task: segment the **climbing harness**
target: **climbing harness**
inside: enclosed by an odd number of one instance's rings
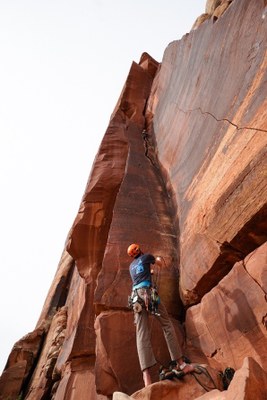
[[[128,308],[129,308],[135,312],[139,313],[140,311],[141,313],[142,309],[145,305],[144,301],[138,294],[137,289],[133,290],[130,296],[128,296]]]
[[[143,308],[144,308],[152,314],[157,316],[161,316],[160,315],[158,311],[158,306],[160,302],[160,298],[156,288],[157,287],[153,286],[151,287],[146,289],[144,293],[144,298],[141,298],[138,294],[138,289],[133,290],[130,296],[128,296],[128,307],[134,311],[135,312],[141,312]]]
[[[157,284],[152,281],[150,287],[146,287],[141,289],[145,289],[144,294],[142,294],[142,299],[138,294],[138,289],[134,289],[131,294],[128,298],[128,308],[138,313],[142,311],[143,307],[145,309],[153,315],[160,316],[158,309],[160,302],[160,297],[158,293]],[[140,246],[137,244],[131,244],[128,249],[128,254],[131,255],[136,252],[140,251]],[[151,272],[151,280],[152,278],[153,272]],[[156,260],[159,258],[157,256]]]

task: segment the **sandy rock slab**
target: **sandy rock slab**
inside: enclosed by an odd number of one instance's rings
[[[66,366],[66,369],[64,375],[55,391],[56,392],[51,394],[53,395],[52,400],[109,400],[106,396],[99,395],[96,393],[95,382],[95,378],[93,368],[89,360],[84,359],[78,359]],[[40,399],[36,397],[35,400]]]
[[[118,392],[113,394],[112,400],[160,400],[171,400],[180,398],[186,400],[191,400],[198,397],[206,392],[192,377],[186,377],[186,381],[191,380],[190,386],[184,382],[180,381],[168,381],[158,382],[151,385],[136,392],[130,396],[128,396],[123,393]]]
[[[205,384],[210,385],[213,389],[216,385],[220,385],[217,379],[215,379],[214,385],[209,377],[213,375],[213,371],[209,368],[207,369],[212,373],[208,378],[204,376],[200,377],[199,375],[199,381],[192,375],[187,375],[183,378],[179,380],[177,379],[160,381],[155,383],[136,392],[129,396],[124,393],[120,392],[115,392],[113,395],[113,400],[127,400],[131,399],[142,400],[169,400],[178,399],[190,400],[195,399],[202,395],[206,393]],[[200,381],[203,385],[203,386],[199,383]]]
[[[267,374],[253,358],[247,357],[244,361],[242,366],[235,374],[229,386],[228,390],[222,391],[215,389],[207,392],[194,380],[192,376],[186,376],[184,380],[180,381],[166,381],[153,384],[129,396],[121,392],[114,392],[112,400],[131,400],[135,399],[142,400],[171,400],[180,398],[186,400],[238,400],[251,400],[255,399],[260,400],[266,400],[266,396]],[[205,393],[199,396],[197,393],[203,390]]]

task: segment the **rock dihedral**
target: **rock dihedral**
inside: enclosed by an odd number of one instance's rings
[[[266,150],[267,146],[266,55],[266,1],[235,0],[231,1],[207,2],[206,14],[213,15],[190,33],[169,45],[160,64],[144,52],[139,63],[133,63],[95,160],[78,214],[71,229],[57,271],[35,330],[14,345],[0,380],[0,399],[57,399],[110,399],[114,392],[114,399],[170,399],[179,395],[185,399],[244,399],[251,398],[264,399],[267,387],[267,354],[267,311],[266,302],[267,282],[266,205],[267,185]],[[193,361],[206,364],[209,371],[220,371],[229,366],[237,370],[227,391],[212,390],[208,393],[191,375],[180,382],[158,382],[144,390],[135,347],[135,330],[132,313],[127,309],[127,298],[130,288],[126,250],[129,242],[140,242],[143,249],[163,257],[162,265],[155,270],[154,278],[175,325],[177,334],[184,343],[184,351]],[[157,321],[152,320],[152,340],[158,362],[165,365],[168,361],[168,352]],[[218,7],[224,7],[224,13],[219,12]]]

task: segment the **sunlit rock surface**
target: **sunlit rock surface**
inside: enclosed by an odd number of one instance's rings
[[[245,358],[242,366],[235,374],[229,386],[228,390],[223,391],[213,390],[197,398],[197,400],[232,400],[236,399],[240,400],[259,399],[263,399],[266,397],[267,375],[266,370],[264,371],[253,359],[248,357],[249,358]]]
[[[201,349],[204,355],[214,367],[220,367],[225,368],[230,365],[235,369],[241,368],[244,359],[248,354],[267,371],[267,352],[263,350],[266,346],[267,309],[266,304],[267,282],[267,242],[241,261],[236,263],[230,272],[208,293],[203,298],[201,303],[188,309],[186,319],[187,345],[197,349]],[[188,352],[193,351],[188,348]]]
[[[0,379],[0,400],[35,399],[71,400],[150,399],[171,399],[178,395],[185,399],[264,399],[267,391],[266,375],[267,317],[266,295],[267,289],[267,220],[266,216],[267,180],[266,152],[267,144],[266,48],[267,26],[265,0],[235,0],[231,1],[208,1],[204,15],[182,39],[169,44],[160,64],[145,52],[138,63],[133,63],[96,157],[78,213],[68,235],[60,262],[35,330],[14,344]],[[152,370],[153,385],[144,389],[136,352],[133,316],[126,303],[131,289],[126,250],[130,242],[139,242],[144,250],[161,257],[161,263],[155,266],[154,279],[172,319],[185,354],[195,363],[205,364],[214,376],[215,388],[200,375],[201,384],[192,376],[187,376],[181,381],[158,381],[158,368],[170,361],[162,333],[156,321],[151,319],[152,341],[158,363]],[[223,391],[218,377],[227,366],[237,370],[228,389]],[[202,386],[209,385],[208,394]]]
[[[266,51],[266,19],[262,18],[264,11],[263,1],[234,1],[222,17],[215,22],[207,21],[189,35],[184,36],[183,40],[171,43],[166,49],[160,70],[152,88],[148,106],[149,117],[153,119],[159,161],[165,171],[166,179],[172,190],[179,220],[180,265],[180,287],[183,300],[188,305],[199,302],[203,295],[207,292],[240,260],[266,240],[266,197],[267,167],[266,148],[267,144],[266,125],[266,68],[267,64]]]

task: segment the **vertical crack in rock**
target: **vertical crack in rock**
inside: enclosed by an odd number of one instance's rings
[[[45,330],[41,336],[41,339],[38,350],[36,355],[37,356],[32,359],[32,364],[29,370],[28,374],[25,375],[21,388],[19,392],[20,396],[22,396],[23,399],[24,397],[24,396],[28,391],[28,389],[30,385],[31,380],[34,374],[36,368],[40,359],[40,357],[42,352],[43,344],[44,346],[46,336],[45,332]]]
[[[155,164],[151,157],[149,155],[149,146],[150,148],[149,141],[149,135],[145,129],[142,132],[142,136],[144,141],[145,153],[145,155],[149,160],[154,167],[155,165]]]
[[[55,313],[60,307],[64,306],[67,300],[69,291],[75,269],[75,263],[72,257],[67,253],[66,249],[64,249],[61,258],[54,278],[45,301],[41,314],[37,323],[36,327],[44,323],[44,321],[51,320]]]
[[[48,316],[54,314],[55,310],[59,310],[57,309],[65,305],[69,290],[69,288],[73,274],[75,266],[75,264],[73,260],[70,267],[70,268],[66,275],[61,276],[60,280],[57,286],[52,299],[51,300],[48,312]]]
[[[40,360],[43,347],[49,325],[49,321],[46,321],[34,331],[27,334],[14,345],[9,356],[4,370],[0,378],[0,398],[4,400],[10,397],[8,396],[14,394],[18,396],[27,392],[27,389],[38,364]]]

